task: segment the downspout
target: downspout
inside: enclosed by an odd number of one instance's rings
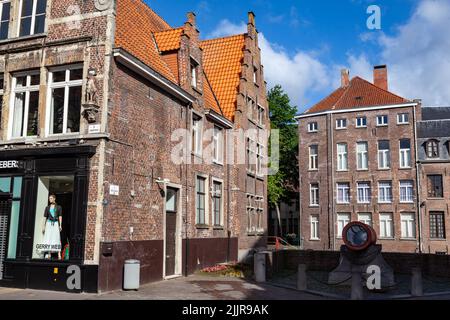
[[[420,192],[421,188],[419,168],[420,168],[420,162],[418,158],[417,137],[416,113],[416,107],[419,105],[413,106],[413,124],[414,128],[413,133],[414,144],[415,152],[414,151],[415,157],[416,180],[417,185],[416,186],[417,211],[418,221],[418,231],[419,249],[419,253],[422,253],[422,225],[421,202]]]
[[[329,196],[329,202],[328,206],[329,210],[328,215],[328,220],[329,226],[328,224],[329,240],[329,248],[335,251],[335,236],[334,234],[335,230],[334,209],[335,211],[334,196],[335,192],[334,187],[335,174],[334,169],[334,161],[333,142],[334,144],[332,125],[332,114],[327,115],[328,119],[328,138],[329,136],[328,143],[329,141],[328,148],[328,153],[331,159],[330,163],[331,173],[331,182],[328,188]],[[331,188],[331,193],[330,191]],[[331,220],[331,225],[330,223]]]
[[[191,117],[190,108],[193,104],[188,104],[186,110],[186,132],[185,130],[187,136],[185,140],[186,145],[185,148],[186,153],[185,164],[185,193],[186,191],[185,200],[185,215],[186,213],[185,220],[185,264],[184,268],[186,278],[188,275],[188,265],[189,249],[188,226],[189,226],[188,219],[189,218],[188,205],[189,201],[188,200],[189,195],[188,180],[188,169],[189,167],[188,162],[190,155],[189,149],[190,143],[189,141],[190,137],[190,127],[189,125]]]
[[[299,169],[299,185],[298,183],[299,188],[299,192],[298,196],[299,202],[299,211],[298,230],[298,236],[300,249],[303,249],[303,242],[304,242],[302,238],[302,194],[301,189],[302,183],[302,179],[299,160],[301,143],[300,138],[301,140],[300,129],[300,122],[298,119],[297,124],[298,144],[298,148],[297,153],[298,151],[297,162],[298,167],[299,166],[298,171]]]

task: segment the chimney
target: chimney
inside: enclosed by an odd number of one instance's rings
[[[341,69],[341,87],[346,87],[348,86],[350,81],[349,78],[349,70],[347,69]]]
[[[373,78],[374,85],[382,89],[387,90],[389,90],[388,89],[387,66],[385,65],[374,66],[373,76],[374,80]]]
[[[188,20],[187,22],[191,24],[194,27],[196,27],[196,14],[193,12],[188,12],[187,15]]]

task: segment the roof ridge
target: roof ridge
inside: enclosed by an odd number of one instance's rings
[[[215,38],[203,40],[200,41],[201,43],[217,41],[218,40],[230,39],[233,38],[245,36],[248,33],[241,33],[243,34],[238,34],[234,35],[226,36]]]
[[[371,82],[359,76],[354,76],[350,82],[357,78],[365,82],[378,89],[402,99],[409,102],[410,100],[400,96],[388,90],[386,90],[382,88],[377,86]]]
[[[168,22],[161,16],[152,9],[146,2],[142,0],[137,0],[140,2],[144,5],[158,18],[166,25],[168,26],[166,27],[172,28]]]
[[[332,107],[333,107],[333,110],[337,104],[338,106],[338,104],[342,99],[346,93],[347,93],[351,86],[351,80],[350,82],[347,86],[343,87],[342,86],[340,87],[341,89],[345,89],[344,90],[340,96],[336,101]],[[336,89],[336,90],[340,89],[338,87],[338,89]]]

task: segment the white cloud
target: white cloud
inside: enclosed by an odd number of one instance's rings
[[[422,0],[407,23],[397,28],[396,35],[390,36],[383,35],[378,39],[382,50],[382,58],[388,66],[389,74],[389,85],[391,90],[409,99],[422,98],[425,105],[450,105],[450,38],[448,34],[450,18],[450,2],[446,0]]]
[[[307,101],[307,93],[316,92],[320,92],[330,87],[331,82],[325,65],[319,61],[314,52],[297,51],[293,56],[289,55],[283,47],[275,43],[269,42],[261,32],[259,35],[259,45],[261,49],[262,61],[264,67],[265,79],[268,83],[268,89],[278,84],[280,84],[289,95],[293,104],[299,106],[300,109],[317,101]],[[219,37],[242,33],[246,32],[247,28],[246,24],[242,22],[235,24],[227,20],[222,20],[213,32],[208,35],[208,38]]]
[[[247,31],[247,24],[243,22],[236,24],[233,23],[227,19],[223,19],[225,20],[220,21],[218,25],[215,30],[214,30],[209,34],[208,34],[207,38],[215,38],[238,34],[246,33]]]

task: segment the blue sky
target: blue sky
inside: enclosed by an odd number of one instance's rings
[[[176,1],[158,0],[147,0],[148,4],[170,24],[175,27],[183,24],[186,19],[186,12],[193,11],[197,14],[197,21],[202,38],[224,36],[238,32],[244,32],[248,11],[255,11],[257,28],[260,33],[260,41],[265,69],[265,77],[269,87],[279,83],[283,86],[300,112],[323,98],[339,85],[340,68],[349,68],[351,76],[358,75],[372,81],[372,66],[379,64],[388,64],[389,88],[394,92],[410,99],[421,98],[426,105],[450,105],[450,37],[446,34],[450,28],[450,0],[343,0],[337,1],[313,0],[220,0],[200,1],[180,0]],[[381,10],[381,30],[369,30],[365,24],[369,16],[366,11],[370,4],[377,4]]]

